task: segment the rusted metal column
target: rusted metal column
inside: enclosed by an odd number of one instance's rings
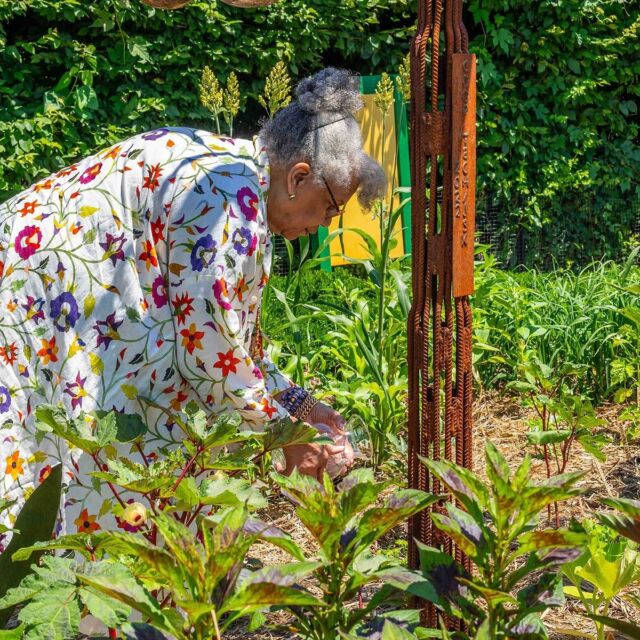
[[[462,21],[462,0],[418,0],[418,27],[411,48],[411,84],[410,145],[412,188],[412,241],[413,303],[408,324],[409,403],[409,486],[440,493],[442,489],[418,460],[417,454],[434,459],[450,459],[471,469],[472,465],[472,430],[471,311],[469,296],[473,291],[473,263],[475,212],[475,57],[469,54],[467,33]],[[413,539],[442,548],[468,565],[467,560],[449,539],[435,534],[428,511],[411,519],[409,530],[409,561],[411,567],[418,567],[417,551]],[[423,621],[434,627],[437,623],[436,611],[427,606]]]

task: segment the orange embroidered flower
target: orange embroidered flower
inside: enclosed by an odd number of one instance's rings
[[[10,456],[6,457],[6,464],[5,475],[11,475],[12,479],[15,480],[19,477],[17,476],[24,474],[23,463],[24,463],[24,459],[20,457],[20,451],[16,451]]]
[[[249,288],[245,281],[245,277],[241,277],[235,287],[232,288],[237,297],[240,302],[242,302],[244,294]]]
[[[178,412],[182,410],[182,405],[184,401],[188,398],[188,395],[180,390],[179,389],[177,396],[171,400],[170,404],[174,411]]]
[[[277,411],[277,409],[271,404],[269,402],[266,398],[263,398],[261,402],[261,407],[262,409],[268,416],[270,419]]]
[[[151,189],[152,193],[159,184],[158,178],[161,176],[162,172],[159,162],[158,164],[152,166],[147,170],[149,171],[148,175],[144,177],[143,188]]]
[[[2,357],[6,365],[11,365],[15,362],[16,358],[17,348],[14,340],[10,345],[8,344],[0,348],[0,357]]]
[[[40,205],[36,199],[32,201],[24,203],[21,209],[18,210],[22,217],[29,215],[34,213],[36,208]]]
[[[57,356],[58,348],[56,345],[56,340],[55,336],[48,341],[45,339],[41,339],[42,348],[36,353],[41,359],[43,365],[47,365],[51,362],[57,362],[58,360]]]
[[[99,524],[95,522],[97,516],[88,514],[88,511],[85,507],[81,512],[78,518],[73,522],[77,527],[77,533],[90,533],[101,528]]]
[[[190,355],[192,355],[194,350],[203,348],[200,341],[204,336],[204,332],[197,331],[195,323],[191,323],[188,329],[186,328],[179,332],[182,337],[183,335],[182,346],[186,347]]]
[[[34,186],[34,191],[37,192],[42,191],[40,190],[50,189],[52,185],[52,179],[48,179],[44,181],[39,183]]]
[[[185,319],[194,309],[191,304],[194,300],[194,298],[190,298],[186,292],[181,296],[177,296],[172,302],[177,320],[178,325],[185,323]]]
[[[139,255],[138,259],[145,262],[146,269],[148,272],[151,266],[157,267],[158,265],[157,256],[154,245],[148,240],[144,242],[145,250]]]
[[[241,360],[233,357],[233,349],[229,349],[226,353],[218,352],[218,360],[213,367],[222,369],[223,376],[228,376],[230,372],[237,373],[236,366]]]
[[[106,151],[102,157],[105,159],[110,158],[115,159],[118,155],[120,153],[121,147],[120,145],[115,145],[117,146],[112,147],[107,151]]]

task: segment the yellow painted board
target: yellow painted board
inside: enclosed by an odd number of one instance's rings
[[[382,115],[374,103],[374,94],[366,94],[362,96],[364,107],[357,116],[363,136],[363,149],[383,166],[388,180],[387,196],[385,200],[388,204],[394,187],[398,186],[397,150],[394,109],[392,104],[386,115],[383,128]],[[362,209],[355,196],[347,205],[342,223],[345,230],[342,235],[344,240],[344,255],[350,258],[366,258],[370,256],[362,237],[348,229],[352,228],[361,229],[373,237],[381,246],[380,222],[378,218],[373,218],[372,213]],[[332,265],[348,265],[349,261],[344,259],[339,236],[335,237],[330,246]],[[400,257],[404,255],[402,237],[402,223],[400,217],[394,229],[394,237],[397,241],[397,245],[390,253],[391,257]],[[329,229],[330,233],[340,228],[340,220],[335,218]],[[396,197],[392,206],[396,207],[400,200]]]

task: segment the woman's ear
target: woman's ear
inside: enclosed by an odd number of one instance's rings
[[[289,171],[287,183],[289,194],[295,193],[296,189],[303,185],[303,184],[309,180],[311,173],[311,168],[309,164],[305,162],[298,162],[291,167]]]

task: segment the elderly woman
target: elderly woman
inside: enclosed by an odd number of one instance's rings
[[[274,233],[291,240],[329,224],[356,191],[365,207],[384,192],[385,178],[380,166],[362,151],[360,131],[353,115],[361,106],[357,79],[346,71],[326,69],[298,84],[295,101],[266,124],[254,141],[221,138],[205,131],[170,127],[132,137],[61,170],[0,205],[0,463],[0,497],[15,501],[13,516],[26,497],[59,461],[63,463],[66,493],[56,533],[114,527],[99,485],[93,485],[86,473],[94,469],[94,463],[53,436],[35,437],[34,412],[39,403],[62,404],[72,414],[100,408],[142,414],[149,428],[141,447],[147,456],[177,440],[170,417],[194,399],[209,413],[238,412],[253,429],[268,429],[269,423],[290,415],[312,424],[326,424],[339,436],[345,423],[338,413],[292,384],[262,352],[258,336],[261,295],[269,277]],[[338,455],[348,467],[351,453],[343,447],[291,446],[285,450],[288,470],[296,466],[309,475],[321,473],[331,455]]]

